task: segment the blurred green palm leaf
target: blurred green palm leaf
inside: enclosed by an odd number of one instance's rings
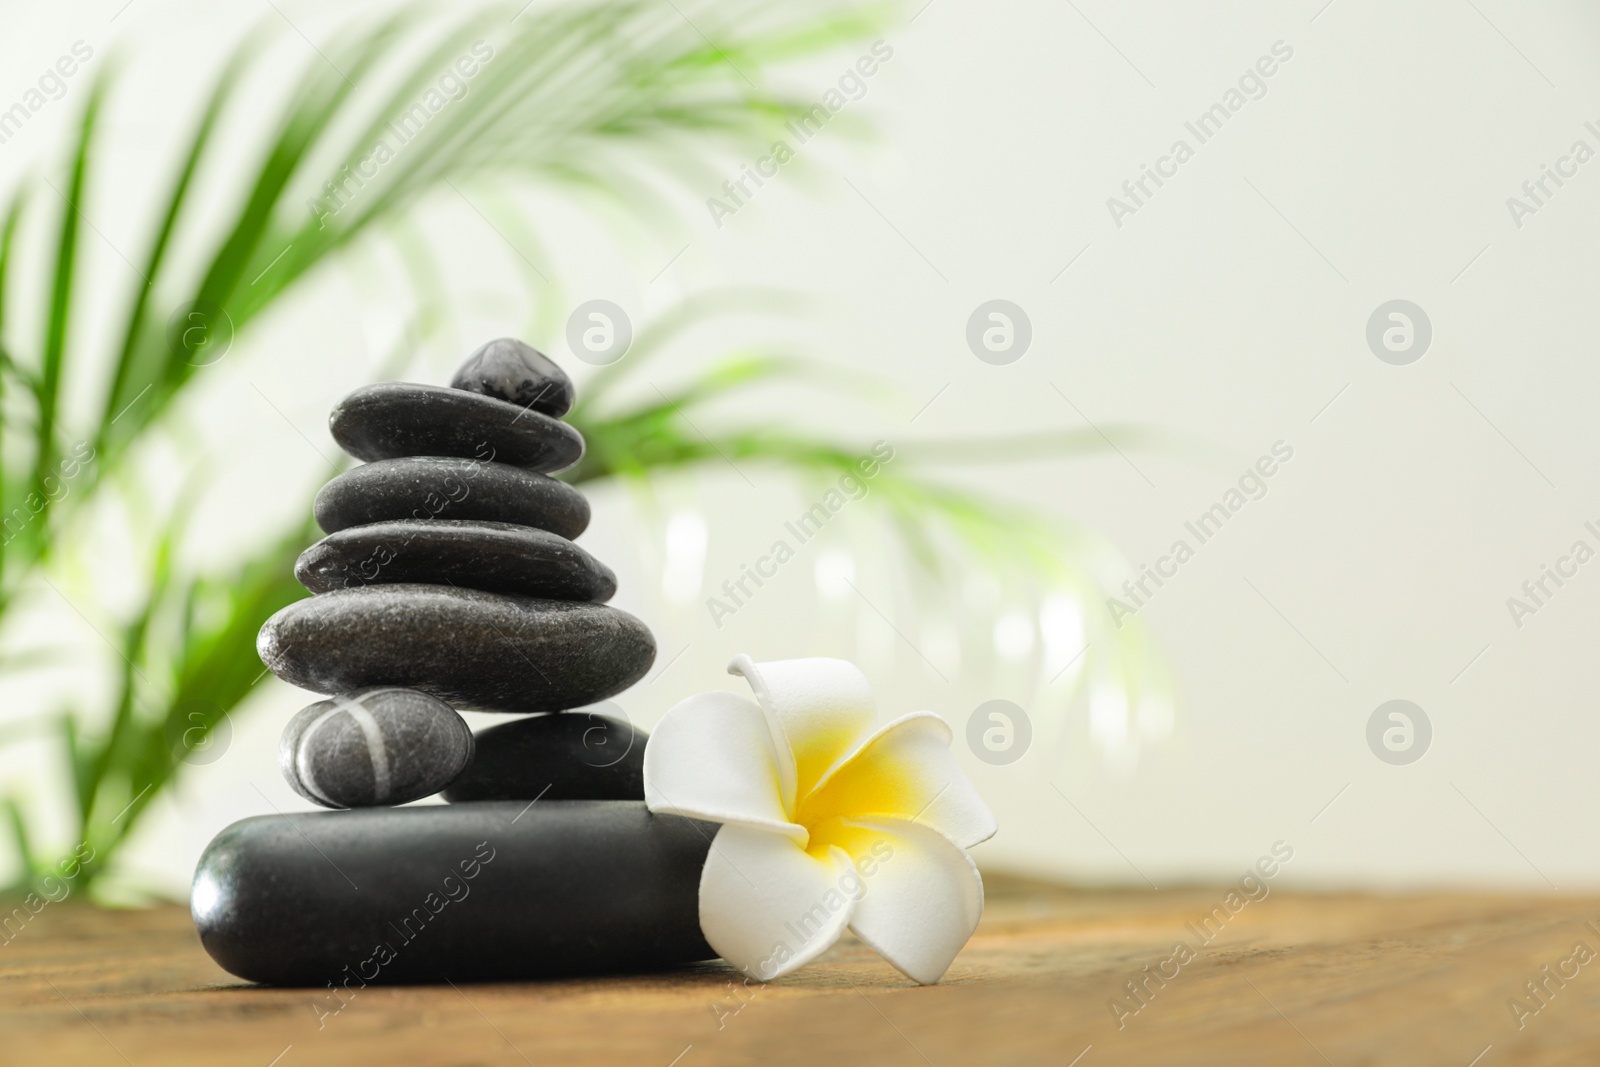
[[[436,198],[463,204],[504,238],[532,279],[545,280],[537,224],[495,210],[495,189],[539,183],[587,197],[599,192],[645,215],[666,211],[665,188],[716,188],[718,152],[759,150],[775,128],[814,103],[767,86],[773,64],[869,37],[885,23],[887,9],[838,2],[577,0],[554,4],[496,5],[449,17],[419,5],[316,46],[274,111],[246,92],[290,35],[251,32],[225,63],[178,154],[167,189],[152,205],[143,254],[127,259],[127,296],[109,352],[92,352],[80,341],[87,316],[108,313],[81,277],[95,188],[116,178],[97,166],[103,113],[116,102],[115,64],[103,64],[76,131],[65,181],[25,185],[0,216],[0,623],[98,498],[118,490],[117,473],[140,442],[162,425],[227,333],[244,330],[342,252],[369,238],[387,238],[412,270],[419,319],[437,315],[440,286],[409,222]],[[97,879],[185,761],[201,757],[230,713],[263,676],[253,642],[262,620],[304,592],[292,579],[293,560],[315,531],[304,524],[271,535],[252,559],[216,574],[197,574],[184,565],[182,507],[155,538],[141,605],[117,626],[100,629],[121,660],[111,709],[97,716],[69,709],[54,719],[67,752],[79,835],[96,853],[83,878]],[[816,365],[789,354],[750,351],[643,399],[619,399],[629,374],[658,346],[711,308],[691,302],[641,336],[627,362],[596,374],[571,420],[589,439],[589,454],[566,477],[574,483],[733,459],[820,473],[847,468],[859,451],[788,428],[722,428],[703,436],[686,413],[760,385],[816,375]],[[938,558],[921,527],[937,522],[997,560],[1025,541],[1029,557],[1060,565],[1059,541],[1034,520],[899,472],[881,496],[930,565]],[[257,130],[241,186],[215,188],[225,132]],[[39,338],[24,335],[12,299],[19,271],[46,279]],[[995,450],[1095,452],[1103,441],[1070,433],[1032,441],[993,442]],[[8,810],[26,881],[44,868],[19,797]],[[20,236],[31,226],[54,235],[36,249]],[[220,226],[206,206],[224,202]]]
[[[120,339],[106,362],[76,344],[88,307],[80,272],[101,136],[102,114],[115,99],[116,64],[102,65],[76,133],[67,180],[26,187],[14,195],[0,222],[0,433],[0,617],[148,429],[155,427],[207,362],[219,332],[241,331],[334,256],[363,238],[387,233],[403,246],[406,219],[431,195],[466,201],[490,183],[540,181],[605,191],[635,203],[658,181],[706,176],[713,152],[758,142],[772,125],[810,106],[755,82],[770,63],[863,36],[881,23],[882,9],[751,0],[706,5],[599,0],[584,3],[493,5],[452,17],[418,4],[373,25],[344,32],[310,56],[276,113],[241,100],[242,90],[286,36],[252,31],[226,61],[180,154],[167,193],[150,209],[154,223],[143,256],[129,261],[129,291]],[[173,562],[176,525],[161,537],[143,606],[112,638],[124,664],[114,708],[92,736],[75,713],[59,718],[72,771],[78,826],[99,857],[86,876],[99,874],[163,786],[260,677],[253,637],[267,614],[303,593],[292,579],[292,561],[313,531],[289,530],[234,573],[197,577]],[[235,121],[260,130],[254,164],[219,230],[205,221],[202,205],[225,127]],[[54,240],[37,254],[48,266],[44,335],[36,341],[21,335],[10,299],[19,269],[38,270],[18,234],[34,216],[55,223]],[[67,428],[68,392],[97,389],[92,423]],[[26,881],[39,869],[16,798],[10,804]],[[61,491],[65,463],[72,471],[71,493]]]

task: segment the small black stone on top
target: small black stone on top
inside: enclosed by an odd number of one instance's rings
[[[488,342],[468,357],[452,378],[451,387],[493,397],[559,418],[570,410],[574,401],[574,389],[568,376],[544,354],[521,341],[509,338],[502,338]]]

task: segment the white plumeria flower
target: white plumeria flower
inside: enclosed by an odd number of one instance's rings
[[[820,657],[756,664],[742,654],[728,668],[748,680],[757,700],[720,690],[692,696],[668,711],[648,741],[644,756],[645,795],[649,810],[719,823],[698,889],[701,930],[712,948],[728,962],[763,981],[778,977],[818,957],[849,928],[895,967],[920,984],[937,983],[976,927],[984,906],[982,880],[966,849],[994,835],[997,823],[950,753],[951,729],[933,712],[908,713],[874,732],[875,702],[867,679],[853,663]]]

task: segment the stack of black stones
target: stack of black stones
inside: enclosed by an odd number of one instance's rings
[[[316,496],[314,515],[327,536],[301,555],[295,574],[314,595],[273,615],[259,635],[260,657],[279,678],[327,697],[293,716],[281,737],[281,771],[297,793],[336,812],[255,817],[230,826],[209,846],[196,872],[192,911],[206,949],[228,971],[251,980],[350,989],[375,982],[504,979],[657,967],[710,957],[697,922],[697,888],[712,828],[644,810],[642,776],[643,737],[623,721],[584,710],[638,682],[654,661],[655,639],[640,620],[605,603],[616,591],[615,575],[572,540],[587,528],[590,507],[578,491],[549,475],[580,460],[584,441],[562,418],[574,402],[571,382],[551,360],[525,344],[502,338],[474,352],[447,387],[387,382],[357,390],[334,408],[329,425],[340,446],[365,463],[335,478]],[[526,714],[474,736],[456,709]],[[449,804],[396,807],[441,792]]]

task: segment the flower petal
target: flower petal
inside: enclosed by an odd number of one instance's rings
[[[793,808],[795,820],[811,827],[830,818],[892,818],[914,822],[937,830],[961,848],[968,848],[992,836],[998,827],[993,815],[965,775],[950,748],[952,734],[948,725],[933,712],[915,712],[890,722],[828,773],[809,796],[804,795]]]
[[[804,828],[792,822],[782,801],[776,753],[764,713],[752,700],[737,693],[714,691],[691,696],[669,710],[649,738],[644,752],[643,775],[647,808],[656,813],[682,815],[720,823],[736,823],[772,830],[804,845],[808,836]]]
[[[855,838],[845,849],[852,855],[865,888],[857,904],[849,927],[866,943],[900,971],[921,984],[937,983],[975,930],[984,908],[982,878],[967,853],[936,831],[925,826],[897,820],[844,820],[829,836]]]
[[[804,796],[829,769],[859,745],[870,733],[876,718],[876,704],[867,678],[854,664],[844,660],[819,657],[757,663],[741,653],[729,665],[729,672],[745,677],[767,715],[780,748],[787,747],[792,756],[792,768],[786,776],[780,759],[780,772],[783,776],[785,807],[791,811],[796,797]]]
[[[724,960],[762,981],[771,980],[811,961],[834,944],[849,924],[857,900],[840,886],[850,870],[850,858],[840,849],[828,849],[816,857],[785,836],[731,823],[718,830],[703,870],[699,890],[699,913],[702,932],[710,945]]]

